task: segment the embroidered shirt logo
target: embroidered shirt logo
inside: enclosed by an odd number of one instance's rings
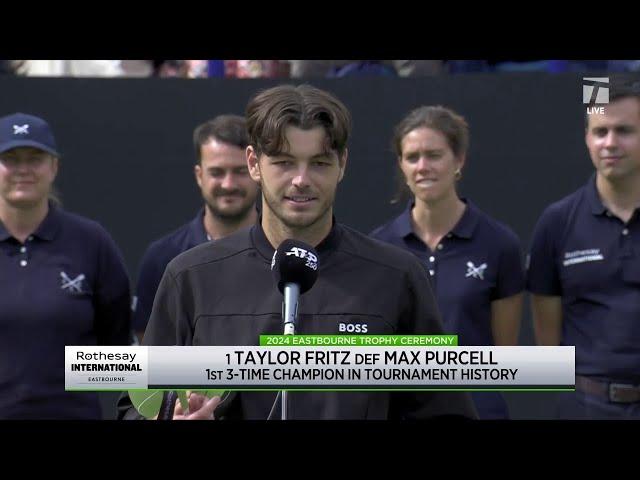
[[[61,282],[61,289],[73,293],[82,293],[82,283],[85,278],[85,274],[79,274],[76,278],[72,279],[63,271],[60,272]]]
[[[368,324],[355,324],[339,323],[339,332],[358,333],[368,333]]]
[[[13,125],[13,134],[16,135],[25,135],[29,133],[29,124],[25,124],[21,126],[19,125]]]
[[[569,252],[565,252],[564,257],[563,265],[568,266],[581,263],[605,260],[599,249],[588,249],[586,250],[581,250]]]
[[[467,265],[467,272],[465,277],[472,277],[480,279],[484,279],[483,277],[485,269],[487,268],[487,264],[485,262],[477,267],[469,260],[466,265]]]

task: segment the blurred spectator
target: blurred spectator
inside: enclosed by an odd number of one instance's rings
[[[436,75],[446,73],[444,66],[444,61],[440,60],[392,60],[395,69],[400,77],[412,77]]]
[[[287,62],[278,60],[224,60],[224,76],[230,78],[289,78],[289,66]]]
[[[123,71],[123,76],[130,77],[149,77],[153,75],[154,71],[154,66],[152,60],[121,60],[121,67]]]
[[[518,72],[549,71],[550,65],[548,60],[516,61],[518,60],[501,60],[492,64],[493,70],[497,72]]]
[[[289,60],[292,78],[304,78],[336,76],[344,76],[344,74],[361,74],[382,75],[394,73],[402,77],[411,77],[435,75],[443,73],[443,61],[439,60]]]
[[[169,77],[192,78],[222,77],[233,78],[331,78],[350,76],[388,76],[411,77],[466,73],[538,72],[561,73],[565,72],[602,74],[607,73],[640,71],[640,60],[475,60],[0,60],[0,74],[14,74],[27,76],[116,77]]]
[[[631,72],[640,70],[640,60],[529,60],[525,61],[517,60],[445,60],[446,71],[451,74],[464,73],[493,72],[538,72],[561,73],[565,72],[582,73],[600,73]]]
[[[608,72],[636,72],[640,71],[640,60],[608,60]]]
[[[342,61],[336,60],[289,60],[290,68],[290,74],[292,78],[301,78],[326,77],[332,68],[352,62],[349,60]]]
[[[153,76],[165,78],[170,77],[187,77],[187,71],[188,67],[185,60],[153,60]]]
[[[0,73],[11,73],[24,76],[52,76],[109,77],[114,76],[137,77],[147,77],[153,75],[153,62],[149,60],[2,60],[0,66]]]
[[[154,76],[163,77],[200,78],[204,78],[208,77],[208,60],[153,60],[154,72]]]
[[[15,73],[27,76],[61,77],[113,77],[122,76],[123,72],[120,60],[22,60]]]
[[[186,60],[187,66],[187,78],[208,78],[208,60]]]
[[[225,60],[208,60],[208,77],[225,77]]]
[[[398,75],[394,67],[383,63],[379,61],[361,61],[357,62],[349,63],[343,66],[333,68],[328,72],[327,77],[336,78],[350,76],[386,76],[397,77]]]

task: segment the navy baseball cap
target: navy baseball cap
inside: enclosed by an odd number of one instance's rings
[[[59,157],[54,136],[49,124],[44,120],[38,117],[22,113],[15,113],[10,115],[0,118],[0,153],[19,147],[31,147],[43,150],[57,157]]]

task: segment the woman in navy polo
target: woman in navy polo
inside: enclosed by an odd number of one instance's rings
[[[18,113],[0,118],[0,419],[101,419],[102,415],[97,394],[68,392],[64,391],[64,345],[127,345],[130,337],[130,298],[129,283],[121,254],[107,232],[96,222],[64,211],[49,199],[58,168],[58,153],[53,135],[47,122],[37,117]]]
[[[440,106],[423,106],[409,113],[396,127],[393,142],[402,181],[402,190],[410,189],[413,199],[402,214],[372,232],[371,236],[409,250],[420,258],[428,273],[436,296],[446,332],[459,335],[459,345],[516,345],[521,317],[524,280],[519,239],[511,229],[490,217],[469,201],[459,197],[456,191],[456,182],[461,178],[468,145],[468,127],[464,118],[451,110]],[[499,393],[473,393],[480,419],[508,418],[507,404]]]

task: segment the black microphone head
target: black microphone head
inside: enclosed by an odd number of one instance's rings
[[[288,239],[283,241],[274,253],[272,260],[271,267],[280,292],[284,293],[285,284],[292,283],[299,285],[301,294],[305,293],[313,286],[317,279],[318,273],[318,255],[314,248],[301,241]]]

